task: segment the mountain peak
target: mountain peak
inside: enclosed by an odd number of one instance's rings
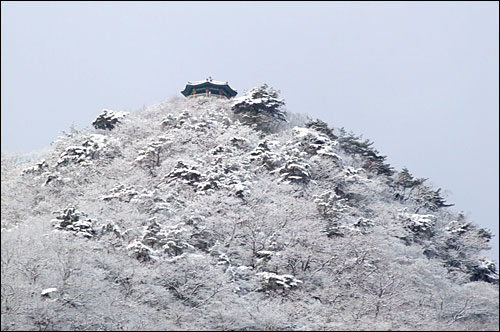
[[[264,85],[250,90],[238,98],[175,98],[137,112],[123,113],[106,110],[95,119],[93,129],[75,130],[56,140],[50,150],[30,165],[2,161],[2,298],[14,305],[2,306],[2,329],[146,329],[179,330],[189,329],[234,330],[491,329],[498,328],[498,273],[494,264],[480,255],[493,235],[451,209],[439,190],[412,176],[407,168],[397,172],[368,140],[320,121],[287,111],[278,91]],[[48,289],[58,289],[50,298],[33,295]]]

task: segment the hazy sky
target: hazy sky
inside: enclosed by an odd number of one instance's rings
[[[177,2],[142,2],[37,2],[1,2],[1,147],[4,152],[28,152],[45,147],[72,124],[80,128],[87,127],[103,108],[131,112],[179,95],[188,80],[202,80],[211,75],[215,80],[228,81],[232,87],[240,92],[265,82],[280,90],[289,110],[319,118],[336,127],[343,127],[375,142],[375,146],[397,170],[406,166],[414,176],[429,178],[430,183],[443,189],[456,210],[464,211],[470,218],[495,233],[493,258],[498,262],[499,172],[499,2],[375,2]]]

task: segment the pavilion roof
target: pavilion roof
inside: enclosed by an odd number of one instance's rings
[[[210,77],[203,81],[193,81],[195,82],[188,81],[188,82],[185,88],[181,93],[185,96],[186,96],[190,95],[193,88],[198,87],[217,87],[223,89],[229,96],[234,97],[237,93],[237,91],[230,88],[228,82],[216,81]]]

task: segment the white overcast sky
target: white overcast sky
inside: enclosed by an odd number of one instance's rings
[[[45,147],[72,124],[80,128],[87,127],[103,108],[132,111],[179,95],[188,80],[202,80],[210,75],[216,80],[227,81],[240,92],[265,82],[280,90],[289,110],[319,118],[336,127],[343,127],[375,142],[375,146],[398,171],[405,165],[415,176],[429,178],[430,183],[443,189],[456,210],[463,211],[474,221],[494,232],[494,250],[490,257],[498,262],[499,172],[499,2],[165,2],[2,2],[1,6],[1,146],[3,152],[29,152]]]

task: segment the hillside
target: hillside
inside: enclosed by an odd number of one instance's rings
[[[33,160],[2,155],[1,221],[2,225],[1,275],[2,293],[1,330],[431,330],[498,330],[499,289],[497,267],[481,255],[493,235],[455,211],[439,191],[405,169],[396,171],[367,139],[295,113],[286,112],[277,92],[264,86],[233,100],[199,97],[192,99],[175,98],[133,113],[104,112],[98,116],[92,129],[72,129]]]

